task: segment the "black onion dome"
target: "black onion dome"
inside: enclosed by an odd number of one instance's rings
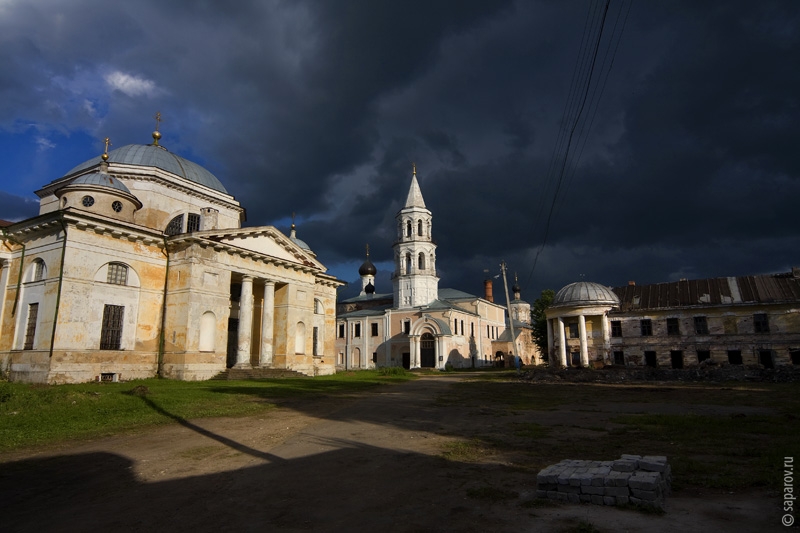
[[[360,276],[365,276],[369,275],[376,276],[377,270],[373,263],[367,258],[364,263],[360,267],[358,272]]]
[[[521,290],[520,286],[516,283],[512,286],[512,292],[518,293],[522,291]]]

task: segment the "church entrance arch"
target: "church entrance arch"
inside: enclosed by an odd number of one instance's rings
[[[427,332],[420,337],[420,366],[424,368],[435,368],[436,364],[435,359],[435,341],[434,337],[431,333]]]

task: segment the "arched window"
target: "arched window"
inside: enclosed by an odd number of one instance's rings
[[[168,235],[176,235],[182,233],[183,229],[183,213],[173,218],[166,227],[165,232]]]
[[[407,237],[411,237],[412,235],[412,226],[411,221],[407,221],[406,226],[406,235]]]
[[[425,268],[425,254],[421,252],[420,251],[418,258],[418,269],[422,272]]]
[[[410,274],[412,269],[412,265],[411,254],[407,252],[406,257],[406,274]]]
[[[32,282],[42,281],[46,276],[46,267],[44,261],[40,259],[36,259],[33,263],[33,270],[31,278]]]
[[[200,325],[199,351],[204,352],[215,352],[216,327],[216,318],[214,312],[208,311],[201,316]]]
[[[295,344],[295,354],[305,354],[305,345],[306,327],[303,322],[298,322],[296,327]]]
[[[418,236],[423,236],[423,224],[422,220],[419,220],[418,223]]]
[[[107,283],[119,285],[127,285],[128,279],[128,266],[122,263],[108,263]]]

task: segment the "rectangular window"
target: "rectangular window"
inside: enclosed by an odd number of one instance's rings
[[[680,331],[679,320],[678,318],[667,318],[667,335],[680,335]]]
[[[755,333],[769,333],[769,327],[768,318],[767,314],[763,313],[754,314],[754,327]]]
[[[471,322],[471,336],[474,337],[474,324],[475,323]]]
[[[774,369],[774,358],[772,350],[759,350],[759,364],[763,365],[767,369]]]
[[[356,338],[360,338],[361,336],[361,325],[360,323],[356,323],[355,325],[354,323],[354,335],[352,335]]]
[[[371,336],[375,337],[378,336],[378,323],[374,323],[376,322],[372,323],[371,324]]]
[[[187,225],[186,232],[188,233],[198,231],[200,230],[200,226],[201,218],[199,214],[189,213],[187,217]]]
[[[740,350],[728,350],[728,360],[730,364],[735,365],[741,365],[743,362],[741,352]]]
[[[461,320],[461,334],[463,337],[464,333],[464,322],[465,321]]]
[[[318,343],[319,339],[319,327],[314,326],[316,327],[313,327],[313,355],[315,356],[320,356]]]
[[[680,350],[673,350],[670,352],[671,360],[671,365],[673,369],[683,369],[683,352]]]
[[[611,321],[611,336],[614,337],[622,337],[622,332],[621,321]]]
[[[406,320],[403,324],[403,330],[405,334],[410,334],[410,327],[411,323],[410,320]]]
[[[657,366],[657,356],[655,351],[644,351],[645,361],[645,365],[649,367],[656,368]]]
[[[622,351],[615,351],[613,352],[614,360],[614,364],[617,365],[625,365],[624,352]]]
[[[800,365],[800,350],[790,350],[790,359],[792,364],[795,365]]]
[[[107,283],[121,285],[127,285],[128,268],[126,265],[118,263],[110,263],[108,266]]]
[[[377,362],[377,352],[373,352],[372,357],[372,362],[376,364]]]
[[[698,363],[700,363],[706,360],[710,360],[710,351],[708,350],[699,350],[698,349],[697,354]]]
[[[652,336],[652,324],[651,319],[643,319],[640,321],[641,333],[642,336]]]
[[[568,325],[569,329],[569,338],[573,339],[578,338],[579,338],[579,328],[577,323],[572,323]]]
[[[124,306],[113,305],[105,304],[102,323],[100,349],[103,350],[119,350],[121,345],[122,329],[123,324]]]
[[[339,324],[338,333],[338,337],[340,338],[344,338],[345,336],[345,325],[343,324]]]
[[[707,322],[707,318],[704,316],[695,316],[694,319],[694,325],[696,334],[701,335],[705,335],[709,334],[709,331]]]
[[[32,350],[34,343],[36,327],[38,315],[38,303],[33,303],[28,305],[28,318],[27,322],[23,350]]]

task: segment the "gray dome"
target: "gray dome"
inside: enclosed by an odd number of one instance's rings
[[[106,187],[118,190],[126,193],[131,194],[129,190],[125,185],[115,178],[107,174],[97,173],[90,173],[81,176],[72,181],[69,185],[78,185],[82,184],[100,186]]]
[[[108,163],[114,163],[154,167],[177,175],[194,182],[224,193],[228,193],[220,181],[206,169],[186,159],[171,153],[161,146],[149,145],[135,145],[131,144],[108,152]],[[101,155],[75,167],[65,175],[70,175],[97,165],[102,161]]]
[[[377,274],[377,270],[373,263],[367,258],[364,263],[360,267],[358,271],[360,276],[365,276],[370,275],[374,276]]]
[[[610,288],[600,284],[591,282],[576,282],[563,287],[555,296],[551,307],[566,306],[576,306],[607,305],[618,306],[620,302],[619,299]]]
[[[307,243],[306,243],[302,240],[298,238],[293,236],[294,237],[290,237],[290,240],[299,247],[303,249],[303,250],[310,251],[310,248]]]

